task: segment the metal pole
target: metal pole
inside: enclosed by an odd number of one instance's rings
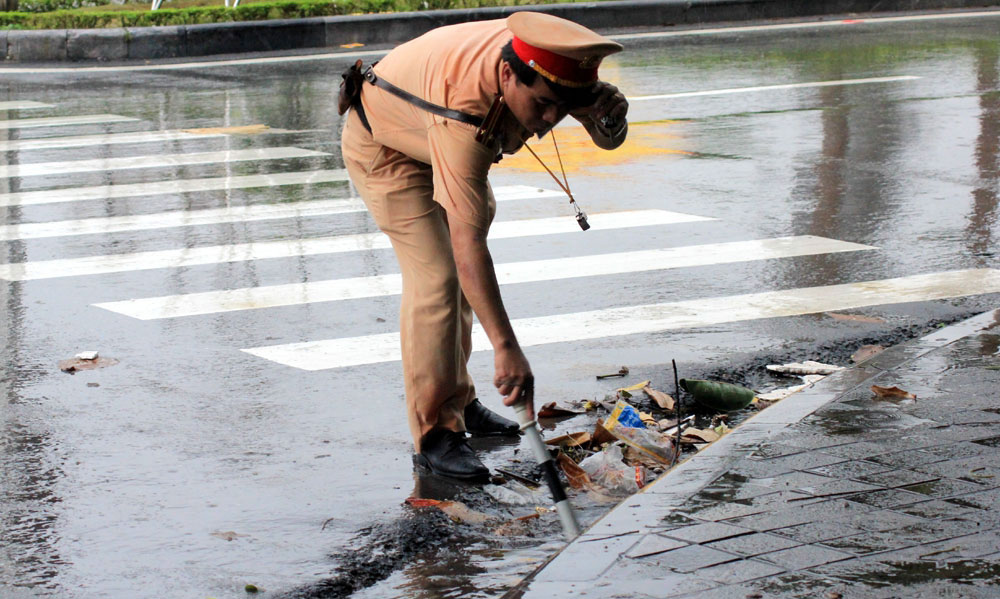
[[[555,464],[545,446],[538,429],[536,420],[530,418],[524,402],[519,402],[513,406],[520,425],[520,430],[524,432],[529,445],[531,446],[554,501],[567,541],[571,541],[580,534],[580,528],[573,510],[558,475]]]

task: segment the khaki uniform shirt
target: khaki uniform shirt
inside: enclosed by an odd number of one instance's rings
[[[496,206],[486,177],[497,151],[474,140],[475,127],[425,111],[375,86],[365,84],[362,99],[375,141],[431,166],[433,171],[433,199],[446,210],[448,215],[485,232],[489,228]],[[484,117],[500,90],[499,70],[501,48],[513,37],[502,19],[438,28],[396,48],[378,63],[375,69],[376,74],[400,88],[429,102],[477,116]]]

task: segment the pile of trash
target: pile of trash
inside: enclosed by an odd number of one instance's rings
[[[711,380],[679,379],[677,389],[688,393],[698,407],[697,414],[680,414],[679,403],[674,397],[652,387],[648,380],[618,389],[603,401],[585,400],[567,405],[545,404],[538,411],[538,419],[557,419],[583,413],[605,411],[606,415],[597,419],[593,430],[574,431],[548,440],[547,444],[558,448],[557,463],[571,487],[598,500],[605,498],[613,500],[636,492],[674,465],[682,454],[697,452],[730,431],[727,423],[730,414],[748,408],[763,409],[843,368],[806,360],[806,362],[767,366],[768,370],[779,375],[801,377],[803,383],[761,394],[742,386]],[[597,379],[628,376],[629,369],[623,366],[618,373],[599,376]],[[645,401],[633,395],[642,392]]]

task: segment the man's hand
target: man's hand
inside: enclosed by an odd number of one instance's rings
[[[534,381],[530,366],[520,347],[495,349],[495,371],[494,384],[503,397],[504,405],[511,406],[524,400],[530,417],[534,418],[533,401]]]
[[[589,106],[573,110],[568,113],[584,125],[596,145],[604,149],[615,149],[623,143],[627,134],[627,121],[628,103],[625,97],[618,88],[611,84],[603,81],[598,81],[595,85],[595,101]]]

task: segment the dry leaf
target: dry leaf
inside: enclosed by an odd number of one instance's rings
[[[876,385],[872,385],[871,388],[872,392],[879,398],[886,399],[916,399],[916,395],[906,391],[896,386],[890,387],[884,387]]]
[[[443,501],[431,499],[426,499],[412,497],[405,499],[405,503],[414,507],[436,507],[446,514],[449,518],[458,523],[480,524],[490,520],[491,516],[471,509],[463,503],[455,501]]]
[[[681,439],[681,443],[709,443],[718,439],[721,436],[713,430],[691,428],[687,428],[682,432]]]
[[[540,519],[540,514],[536,512],[528,515],[515,518],[497,527],[493,532],[498,535],[506,536],[522,535],[528,533],[527,528],[529,521]]]
[[[640,390],[649,385],[651,381],[647,380],[637,384],[627,387],[616,389],[616,393],[625,392],[631,392]]]
[[[872,323],[880,324],[885,323],[885,320],[880,318],[849,314],[843,314],[832,312],[827,312],[826,315],[838,320]]]
[[[538,410],[537,415],[538,418],[555,418],[566,417],[584,413],[584,410],[578,410],[563,406],[556,405],[556,402],[550,402],[545,404]]]
[[[653,389],[648,384],[641,389],[649,397],[661,408],[668,411],[674,411],[675,402],[673,398],[666,393]]]
[[[855,353],[850,356],[851,360],[855,363],[859,363],[867,360],[885,350],[884,346],[876,345],[862,345]]]
[[[103,368],[115,365],[119,363],[117,359],[101,357],[94,359],[87,359],[75,358],[59,361],[58,366],[61,371],[72,373],[79,371]]]
[[[591,434],[585,431],[581,431],[567,434],[547,440],[545,443],[549,445],[565,445],[568,447],[574,447],[587,444],[591,441]]]
[[[582,489],[594,486],[588,474],[575,461],[561,452],[557,456],[557,463],[562,471],[564,472],[571,487],[575,489]]]
[[[604,425],[603,419],[597,419],[595,429],[591,436],[592,437],[591,442],[592,447],[599,447],[609,442],[613,442],[618,439],[608,431]]]

